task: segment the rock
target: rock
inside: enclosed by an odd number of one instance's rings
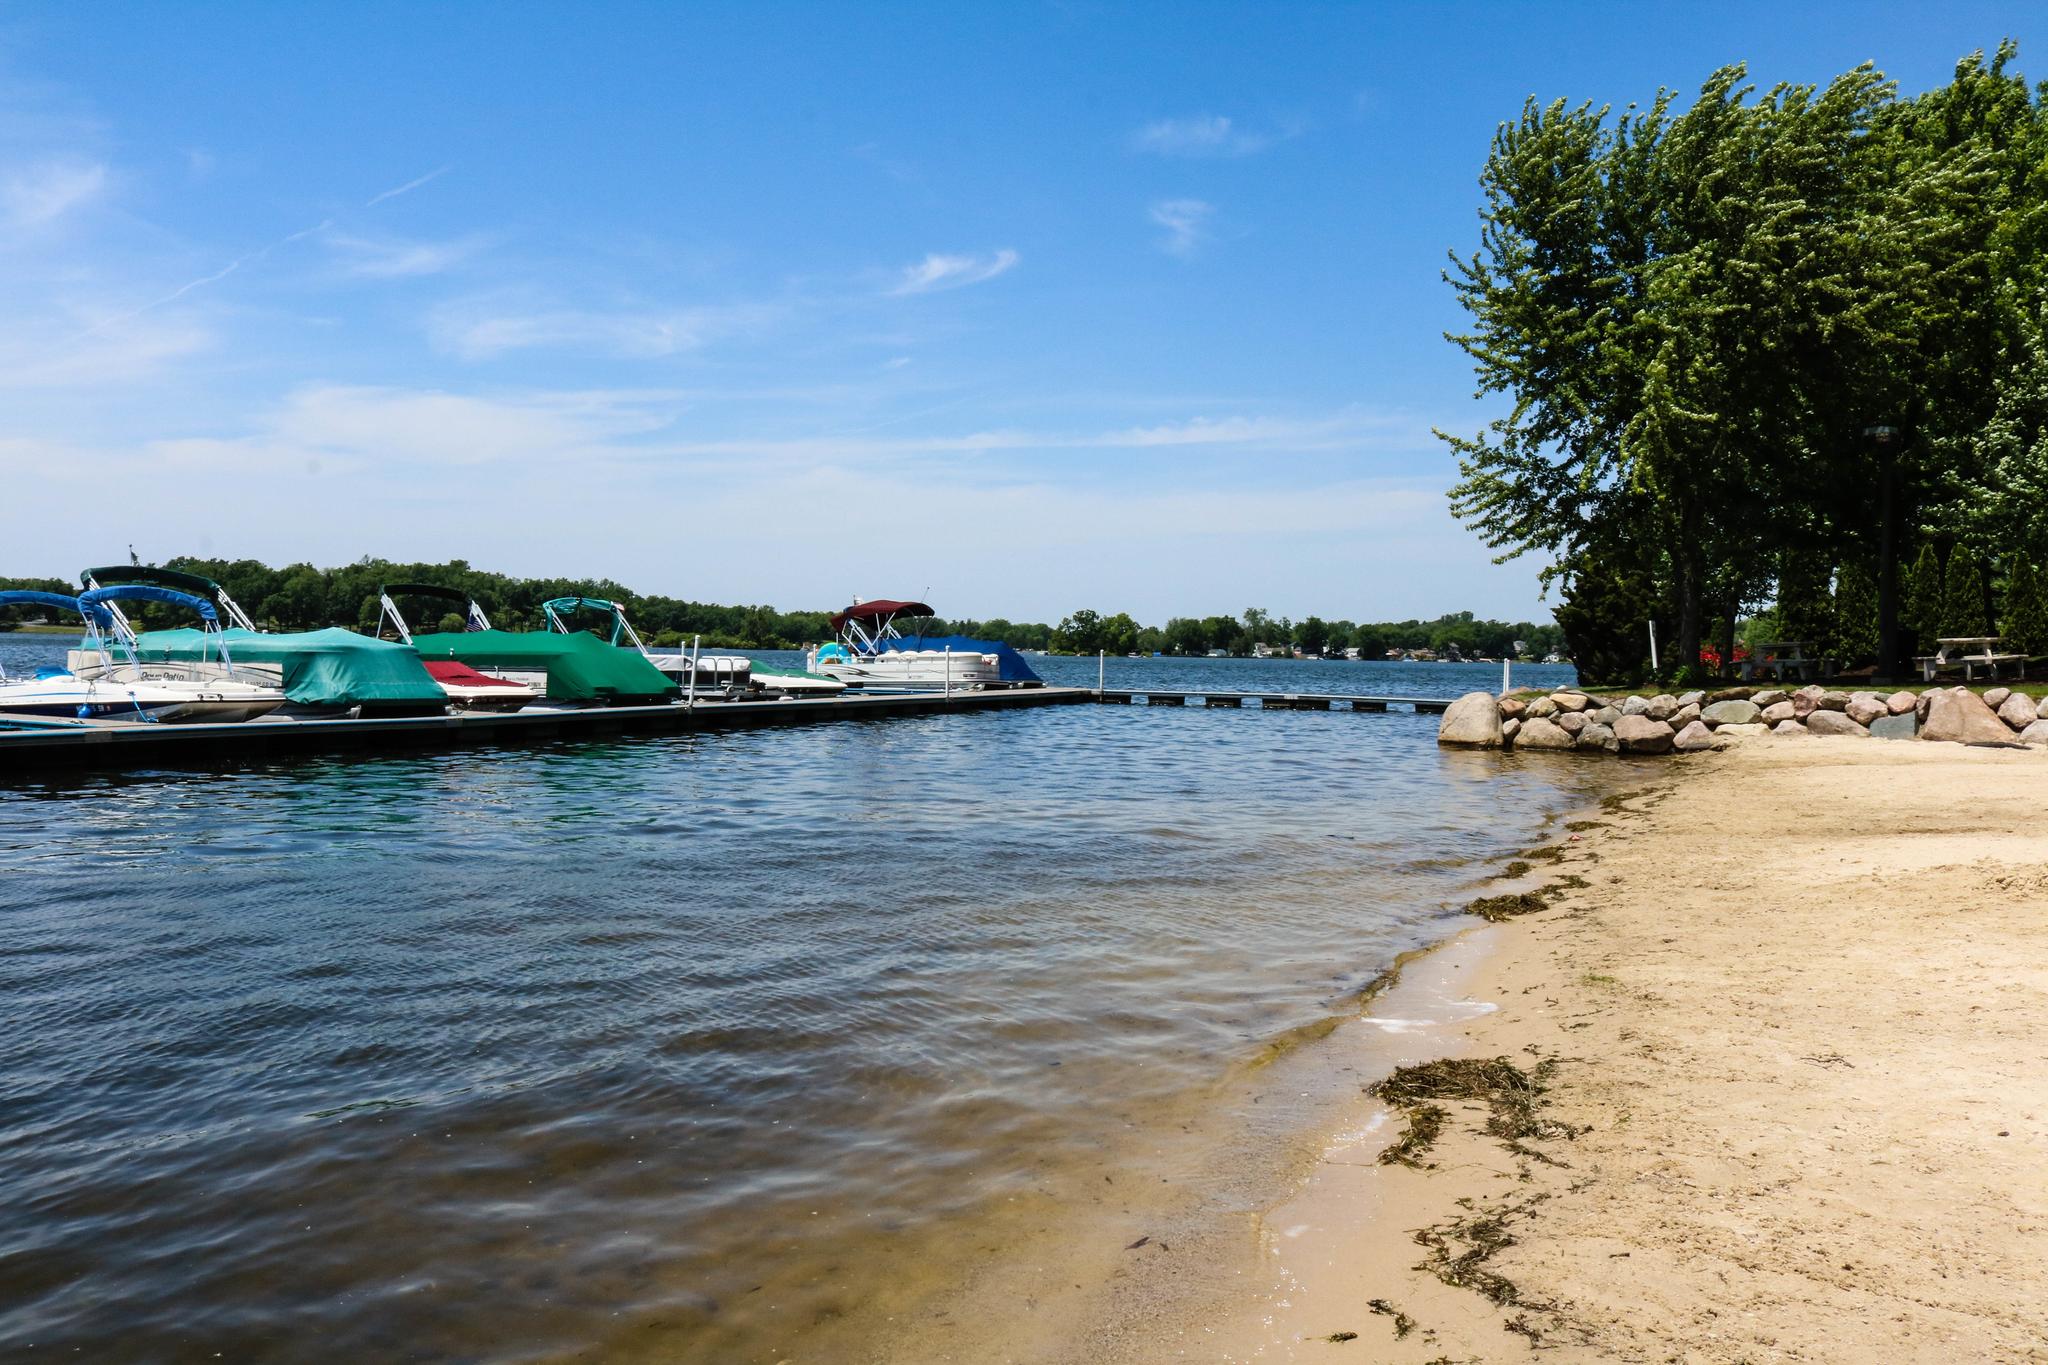
[[[1779,689],[1764,689],[1753,694],[1749,699],[1761,708],[1766,710],[1775,705],[1788,699],[1788,693]]]
[[[1700,705],[1696,702],[1682,704],[1666,719],[1675,727],[1681,728],[1685,725],[1700,719],[1701,715]]]
[[[1676,699],[1681,708],[1688,706],[1700,706],[1705,704],[1705,693],[1698,690],[1691,690],[1679,695]]]
[[[1987,690],[1982,694],[1982,698],[1986,705],[1996,711],[2000,710],[2003,704],[2012,694],[2011,689],[2003,687],[1994,687]]]
[[[1555,723],[1568,733],[1577,736],[1589,722],[1587,717],[1584,713],[1562,712],[1555,717]]]
[[[1679,709],[1679,702],[1669,694],[1660,694],[1650,699],[1645,712],[1651,719],[1668,722]]]
[[[1913,692],[1905,690],[1895,692],[1885,699],[1888,710],[1894,716],[1908,714],[1916,709],[1918,698]]]
[[[1771,730],[1774,735],[1786,737],[1793,737],[1806,736],[1810,733],[1805,726],[1795,719],[1787,719],[1777,723]]]
[[[1763,708],[1761,715],[1762,722],[1768,725],[1776,725],[1785,720],[1797,718],[1794,703],[1790,700],[1785,698]]]
[[[1556,714],[1558,708],[1552,697],[1544,696],[1536,699],[1528,704],[1525,713],[1526,718],[1537,719],[1544,718]]]
[[[1498,704],[1498,709],[1504,721],[1518,719],[1528,708],[1528,703],[1520,698],[1510,697],[1503,697]]]
[[[1502,722],[1494,696],[1490,692],[1474,691],[1463,695],[1447,708],[1440,722],[1438,741],[1440,745],[1484,748],[1499,748],[1503,745]]]
[[[1882,699],[1866,694],[1859,694],[1851,698],[1846,710],[1846,715],[1852,720],[1866,727],[1879,718],[1890,714],[1887,705]]]
[[[1821,707],[1822,699],[1825,694],[1825,690],[1816,685],[1808,685],[1792,693],[1790,698],[1795,708],[1795,713],[1802,719]]]
[[[1868,737],[1868,731],[1844,713],[1828,709],[1814,711],[1806,720],[1807,730],[1818,735]]]
[[[1722,737],[1699,720],[1693,720],[1677,732],[1674,741],[1674,748],[1681,752],[1697,752],[1725,747],[1730,741]]]
[[[1761,715],[1761,709],[1750,700],[1739,698],[1731,698],[1713,702],[1702,709],[1700,718],[1710,726],[1755,723]]]
[[[1914,713],[1918,721],[1924,726],[1927,719],[1934,694],[1934,690],[1930,690],[1921,694],[1916,700],[1914,706]]]
[[[1584,711],[1591,703],[1590,698],[1583,693],[1571,692],[1560,692],[1553,695],[1552,699],[1560,710],[1572,712]]]
[[[1674,731],[1666,722],[1651,719],[1645,714],[1624,715],[1612,729],[1623,753],[1658,754],[1669,752],[1675,740]]]
[[[2048,746],[2048,719],[2041,719],[2032,723],[2019,733],[2018,739],[2027,744]]]
[[[1568,750],[1574,746],[1574,737],[1546,718],[1537,717],[1524,719],[1516,737],[1516,749],[1521,750]]]
[[[2048,696],[2044,696],[2039,703],[2037,709],[2037,713],[2040,718],[2048,719]]]
[[[1717,690],[1708,694],[1706,698],[1707,703],[1712,704],[1730,700],[1749,700],[1757,689],[1739,686]]]
[[[1520,717],[1505,719],[1502,724],[1502,734],[1504,747],[1512,747],[1523,722]]]
[[[1616,708],[1610,705],[1606,705],[1587,713],[1589,720],[1611,727],[1620,718],[1622,713]]]
[[[1772,728],[1759,722],[1723,724],[1712,732],[1719,738],[1730,740],[1743,741],[1770,734]]]
[[[1973,743],[2009,744],[2013,742],[2012,732],[1978,695],[1960,687],[1932,691],[1925,695],[1930,707],[1919,734],[1921,740]]]
[[[1837,712],[1844,712],[1851,698],[1849,694],[1835,690],[1824,690],[1818,700],[1819,708]]]
[[[2023,694],[2010,693],[1994,709],[1999,718],[2014,730],[2024,730],[2038,718],[2034,701]],[[1986,704],[1991,705],[1988,692],[1985,698]]]
[[[1646,698],[1636,695],[1631,695],[1625,699],[1620,709],[1623,716],[1637,716],[1644,715],[1649,710],[1649,704]]]
[[[1577,739],[1577,747],[1581,749],[1600,750],[1612,753],[1618,751],[1620,747],[1614,729],[1607,725],[1589,722],[1580,733]]]
[[[1887,715],[1872,722],[1869,728],[1873,737],[1884,739],[1913,739],[1917,733],[1918,721],[1910,707],[1906,712]]]

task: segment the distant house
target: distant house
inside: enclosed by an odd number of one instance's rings
[[[1254,643],[1252,650],[1252,657],[1261,659],[1273,657],[1273,651],[1267,643]]]

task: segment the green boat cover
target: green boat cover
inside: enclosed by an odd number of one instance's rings
[[[479,669],[545,670],[548,682],[546,696],[555,701],[597,701],[615,704],[661,702],[679,697],[681,689],[635,651],[614,646],[586,633],[488,631],[417,634],[412,641],[422,658],[455,660]]]
[[[428,710],[446,706],[447,698],[411,648],[338,628],[298,633],[260,633],[234,628],[220,633],[234,663],[281,665],[284,691],[291,702],[313,706],[366,706],[383,711],[398,708]],[[219,658],[213,638],[198,629],[145,631],[137,637],[136,654],[143,662],[192,662]]]

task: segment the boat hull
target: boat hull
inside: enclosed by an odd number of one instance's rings
[[[992,656],[932,651],[888,651],[820,662],[816,670],[822,675],[865,690],[934,690],[983,688],[1003,685],[999,661]]]

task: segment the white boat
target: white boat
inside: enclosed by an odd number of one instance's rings
[[[808,671],[866,690],[932,691],[1006,686],[999,654],[950,647],[925,647],[922,639],[907,638],[896,628],[895,621],[932,618],[935,614],[928,604],[887,599],[864,602],[857,598],[852,606],[830,619],[838,640],[810,650],[806,659]]]
[[[287,700],[281,690],[237,679],[222,644],[221,659],[225,671],[220,676],[155,676],[133,656],[133,634],[106,604],[112,600],[146,598],[190,607],[199,613],[209,634],[218,636],[220,623],[210,602],[160,587],[135,586],[92,590],[77,598],[41,593],[0,592],[0,606],[27,602],[76,610],[81,615],[99,663],[90,677],[55,668],[40,669],[36,678],[0,680],[0,713],[49,719],[132,719],[156,722],[241,722],[278,710]],[[101,630],[113,631],[128,657],[127,663],[115,662]]]

